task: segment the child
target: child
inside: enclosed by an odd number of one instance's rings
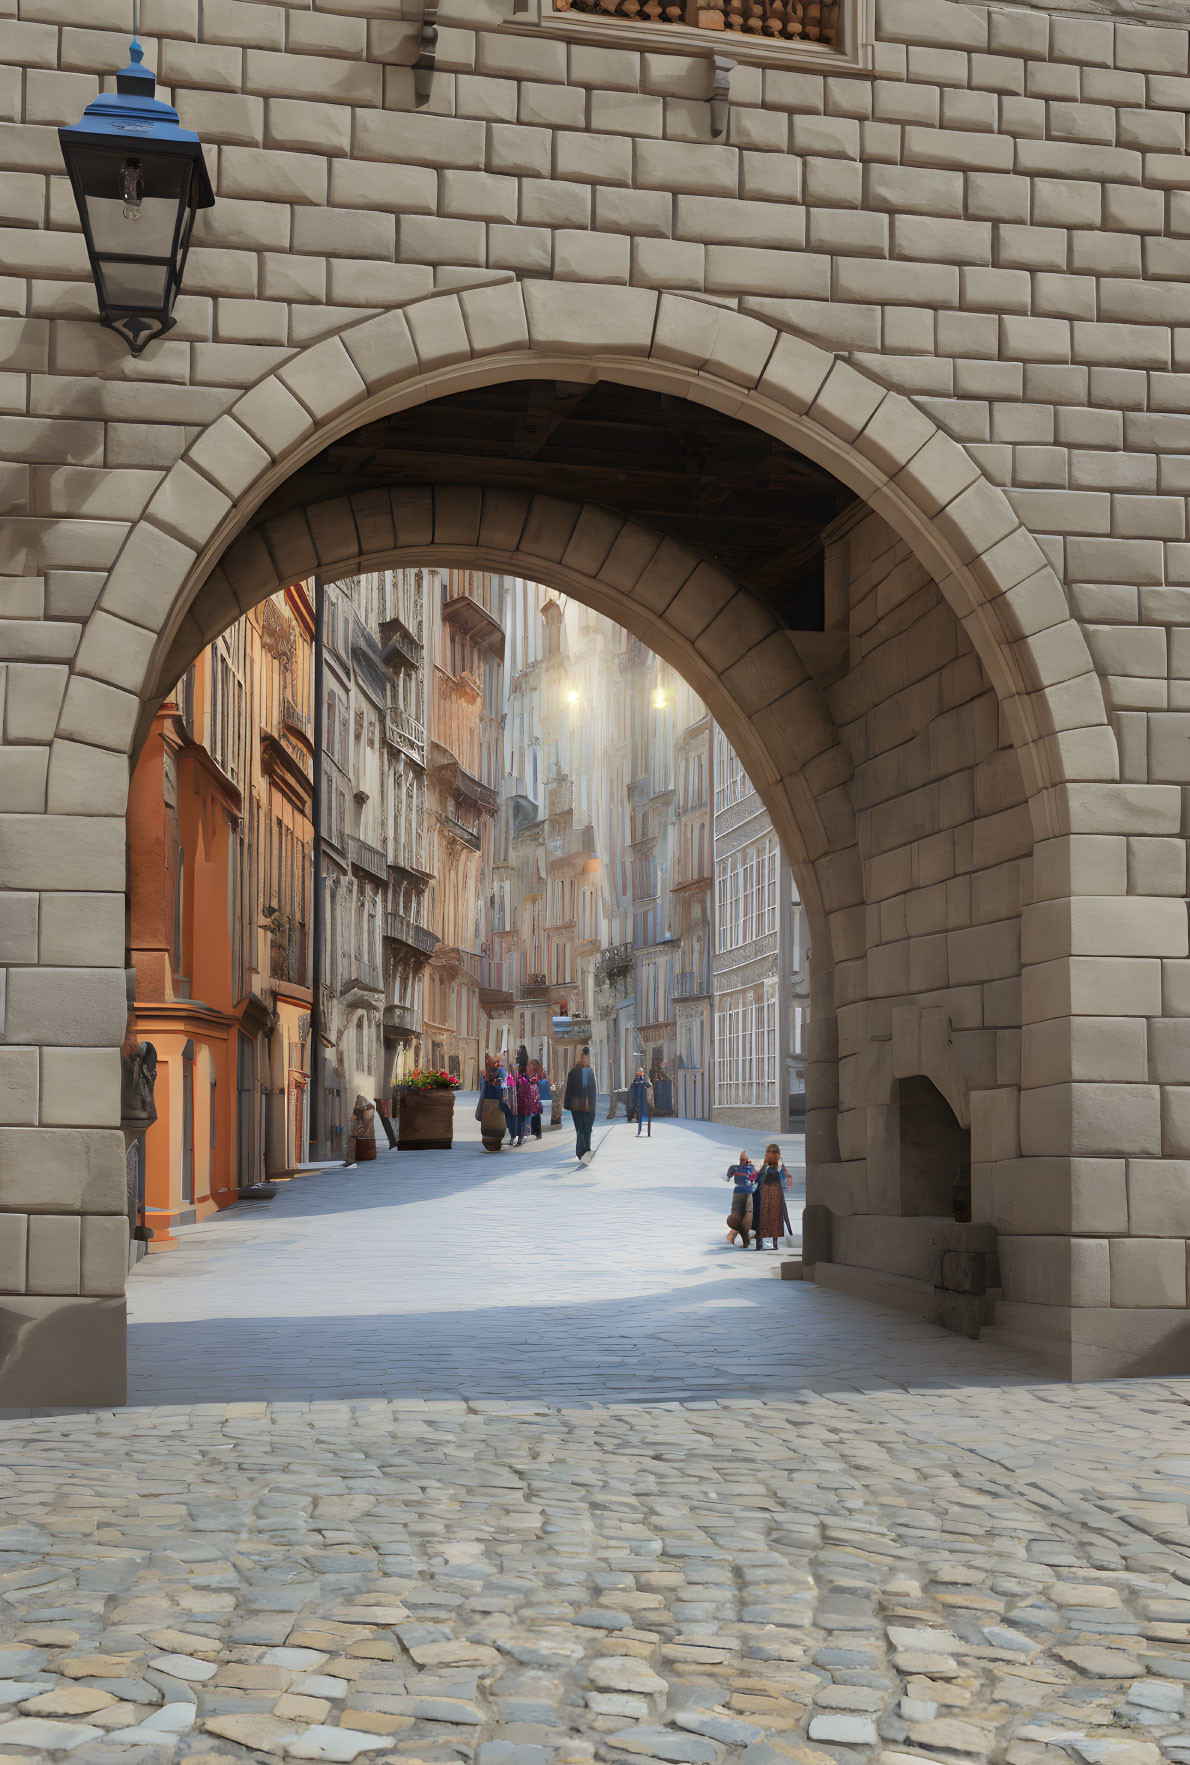
[[[730,1167],[726,1179],[734,1184],[731,1211],[727,1219],[727,1243],[734,1245],[738,1235],[742,1235],[743,1247],[749,1248],[757,1177],[755,1168],[742,1149],[738,1162]]]

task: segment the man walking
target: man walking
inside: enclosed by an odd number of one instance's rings
[[[579,1063],[570,1070],[565,1088],[564,1105],[571,1113],[576,1133],[576,1155],[580,1163],[588,1164],[592,1161],[591,1139],[597,1102],[597,1089],[595,1075],[591,1069],[589,1046],[583,1046]]]
[[[641,1135],[642,1125],[647,1129],[647,1137],[651,1137],[651,1121],[653,1094],[651,1085],[645,1074],[643,1067],[638,1067],[635,1078],[630,1086],[628,1104],[630,1118],[635,1113],[637,1124],[637,1138]]]

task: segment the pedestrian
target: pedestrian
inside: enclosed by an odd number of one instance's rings
[[[347,1164],[371,1161],[376,1159],[375,1128],[375,1106],[361,1094],[357,1096],[349,1123]]]
[[[515,1098],[515,1082],[502,1055],[497,1066],[496,1083],[499,1090],[502,1110],[504,1115],[510,1143],[515,1143],[516,1133]]]
[[[733,1183],[733,1194],[731,1208],[726,1222],[728,1227],[727,1242],[734,1245],[738,1235],[742,1238],[743,1248],[749,1248],[758,1179],[756,1169],[745,1150],[741,1150],[738,1162],[729,1167],[726,1180]]]
[[[534,1138],[542,1139],[542,1114],[545,1106],[552,1102],[552,1095],[549,1087],[548,1076],[545,1072],[541,1062],[535,1060],[530,1063],[529,1074],[536,1088],[537,1094],[537,1108],[531,1118],[531,1131]]]
[[[790,1175],[782,1164],[779,1144],[772,1142],[767,1145],[764,1162],[758,1174],[758,1190],[754,1205],[754,1213],[757,1251],[763,1249],[766,1238],[771,1238],[775,1249],[779,1248],[781,1237],[792,1230],[785,1200],[785,1188]]]
[[[481,1137],[487,1150],[499,1150],[503,1140],[504,1128],[501,1124],[503,1113],[503,1090],[499,1079],[500,1067],[496,1056],[486,1055],[480,1095],[476,1110],[476,1120],[481,1124]]]
[[[570,1111],[576,1134],[576,1157],[580,1163],[589,1164],[592,1158],[591,1139],[597,1103],[597,1088],[595,1076],[591,1069],[589,1044],[582,1048],[579,1062],[569,1071],[564,1096],[564,1107]]]
[[[518,1055],[518,1064],[515,1076],[517,1134],[514,1144],[518,1146],[523,1145],[526,1131],[533,1116],[540,1111],[540,1103],[536,1085],[529,1076],[527,1054],[523,1066]]]
[[[637,1124],[637,1138],[641,1135],[642,1126],[647,1127],[647,1137],[651,1137],[651,1123],[654,1099],[652,1086],[645,1074],[643,1067],[638,1066],[635,1077],[629,1089],[628,1112],[630,1121],[635,1113]]]

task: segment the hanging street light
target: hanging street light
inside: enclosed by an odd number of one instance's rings
[[[116,93],[94,98],[78,123],[58,129],[61,147],[80,217],[97,294],[101,323],[122,335],[134,356],[174,326],[173,309],[180,286],[197,209],[213,206],[215,199],[197,135],[180,127],[177,110],[155,96],[155,74],[142,65],[144,51],[134,36],[128,65],[116,77]]]

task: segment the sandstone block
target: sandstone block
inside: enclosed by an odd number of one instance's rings
[[[530,331],[534,346],[583,355],[610,353],[645,354],[649,350],[658,297],[650,291],[599,286],[597,295],[577,284],[556,288],[545,282],[527,282],[523,290]]]
[[[27,1287],[29,1292],[37,1294],[79,1294],[81,1277],[80,1264],[81,1221],[76,1217],[34,1213],[28,1220],[27,1255]]]
[[[581,230],[559,229],[554,236],[554,276],[561,281],[598,282],[626,284],[630,277],[631,242],[627,237]]]
[[[85,1214],[81,1221],[80,1250],[80,1292],[87,1295],[120,1295],[124,1293],[128,1253],[128,1227],[126,1214],[101,1215]]]
[[[64,738],[122,753],[130,752],[139,710],[139,702],[135,696],[98,680],[76,675],[67,686],[58,732]]]
[[[1134,1237],[1110,1240],[1111,1305],[1121,1307],[1139,1307],[1184,1306],[1186,1302],[1186,1255],[1184,1241]]]
[[[587,227],[590,223],[592,192],[588,185],[571,182],[537,180],[523,185],[521,195],[521,220],[529,226],[570,227]]]
[[[804,242],[804,215],[802,210],[782,208],[775,204],[717,197],[679,194],[675,202],[674,236],[711,245],[756,246],[797,250]]]
[[[0,1124],[7,1126],[32,1126],[37,1124],[39,1105],[37,1052],[35,1048],[0,1047]],[[0,1232],[0,1292],[5,1291],[4,1270],[13,1253],[12,1241]],[[21,1249],[23,1255],[23,1223]]]
[[[1162,1094],[1155,1084],[1072,1084],[1029,1089],[1021,1093],[1021,1152],[1028,1156],[1113,1155],[1157,1156],[1162,1152],[1161,1137]]]
[[[1190,1163],[1183,1159],[1134,1159],[1127,1162],[1128,1227],[1139,1238],[1185,1238],[1190,1236]]]
[[[123,1038],[126,1016],[123,969],[106,969],[42,967],[37,969],[13,969],[9,974],[5,1030],[9,1040],[20,1044],[94,1047],[119,1046]]]
[[[26,1287],[28,1215],[22,1212],[0,1214],[0,1294],[24,1293]]]
[[[46,1047],[41,1049],[40,1081],[41,1121],[49,1126],[118,1128],[120,1123],[121,1087],[119,1048],[62,1048]],[[128,1238],[126,1226],[122,1218],[124,1244]]]
[[[673,241],[667,238],[638,238],[632,239],[631,280],[634,284],[665,290],[702,290],[706,279],[705,247],[698,243]]]

